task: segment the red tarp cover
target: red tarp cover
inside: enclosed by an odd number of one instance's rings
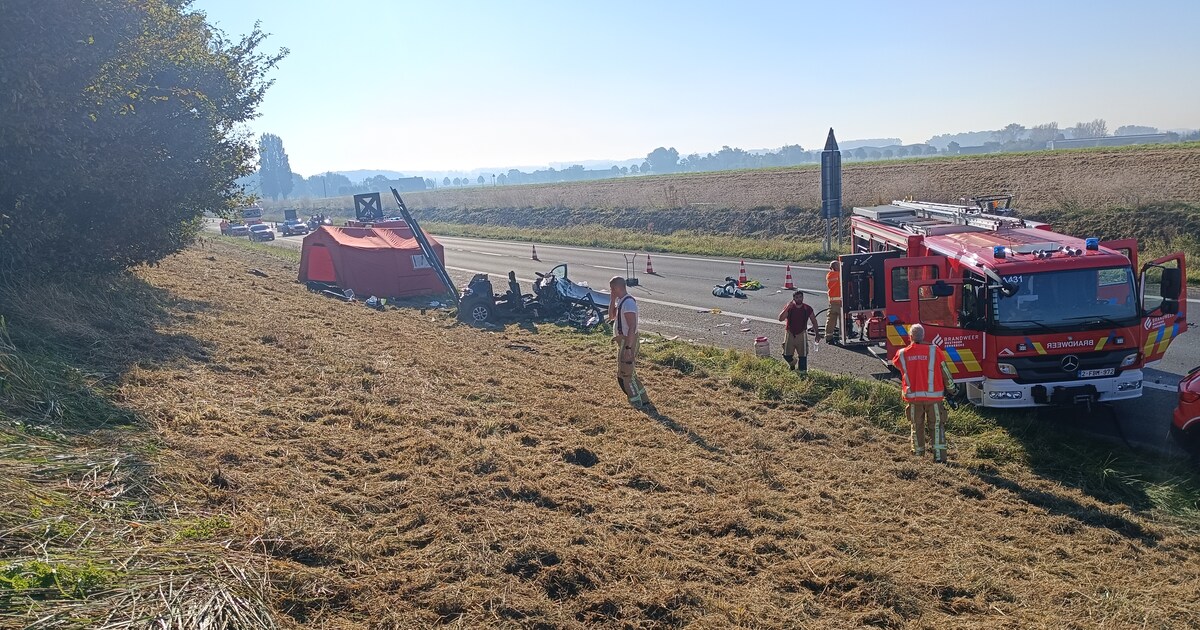
[[[358,296],[401,297],[442,293],[446,291],[432,267],[426,262],[419,245],[408,228],[367,228],[322,226],[304,238],[299,271],[299,280],[333,283],[342,288],[352,289]],[[426,235],[440,262],[445,263],[443,246],[432,236]]]

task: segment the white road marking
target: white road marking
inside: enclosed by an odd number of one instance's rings
[[[605,266],[597,265],[585,265],[583,266],[588,266],[599,269],[612,270],[624,272],[628,269]]]
[[[711,312],[711,308],[683,304],[638,296],[637,300],[643,302],[690,310],[694,312]],[[779,324],[778,320],[729,311],[722,309],[720,313],[713,313],[715,314],[740,319],[744,319],[772,324]],[[446,266],[446,269],[458,271],[466,273],[477,274],[481,273],[494,274],[495,272],[484,271],[452,266]],[[518,277],[517,280],[523,282],[534,282],[534,280]]]
[[[472,250],[467,250],[472,253],[497,257],[505,257],[506,255],[504,254],[489,252],[478,251]]]
[[[659,258],[708,263],[726,264],[737,266],[741,261],[709,258],[692,257],[651,252],[652,258]],[[623,251],[544,244],[543,249],[557,249],[561,250],[624,255],[632,252]],[[480,241],[501,243],[515,245],[524,245],[528,243],[486,239],[472,239],[464,237],[440,237],[433,235],[440,240],[451,241],[455,240],[466,241]],[[784,269],[789,263],[746,262],[746,266],[754,266]],[[808,266],[792,265],[792,269],[803,269],[825,271],[829,269],[825,266]]]

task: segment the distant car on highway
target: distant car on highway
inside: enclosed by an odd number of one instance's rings
[[[262,224],[257,224],[249,227],[249,232],[248,237],[250,241],[271,241],[275,240],[275,234],[268,225]]]
[[[304,222],[297,220],[289,220],[280,224],[279,230],[282,236],[303,235],[307,235],[310,231],[309,226]]]
[[[1200,450],[1200,366],[1194,368],[1180,382],[1178,386],[1178,404],[1174,413],[1172,430],[1181,443],[1194,449]]]
[[[223,233],[229,236],[236,237],[244,237],[250,235],[250,227],[244,224],[232,224],[223,228]]]

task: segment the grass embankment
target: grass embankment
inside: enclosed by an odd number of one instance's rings
[[[5,562],[25,567],[20,587],[1,584],[6,619],[26,621],[51,613],[61,620],[83,607],[125,615],[125,602],[158,581],[183,587],[163,590],[178,611],[201,609],[198,593],[239,604],[210,609],[256,612],[266,607],[281,626],[346,627],[506,626],[591,627],[936,625],[949,627],[1188,626],[1200,624],[1200,553],[1196,478],[1182,467],[1099,442],[961,410],[952,416],[952,464],[941,467],[910,457],[894,387],[814,372],[800,377],[772,362],[722,350],[662,343],[647,344],[644,378],[663,415],[650,417],[631,410],[616,391],[607,340],[547,326],[489,332],[462,326],[444,311],[374,310],[309,294],[294,282],[294,263],[219,240],[126,279],[125,299],[104,303],[105,287],[66,288],[0,304],[10,319],[4,378],[25,361],[41,374],[79,373],[80,381],[51,380],[57,400],[85,400],[92,406],[47,417],[44,392],[3,393],[9,444],[34,445],[6,451],[3,511],[7,529],[33,522],[2,542]],[[29,590],[47,560],[73,568],[63,589]],[[99,470],[59,466],[57,453],[83,453]],[[36,497],[44,497],[37,519],[28,516]]]
[[[248,555],[226,548],[219,539],[226,522],[200,505],[182,511],[171,495],[174,488],[208,488],[209,479],[179,477],[168,472],[176,453],[164,451],[150,424],[125,402],[124,389],[164,363],[206,361],[206,349],[189,337],[165,332],[172,322],[186,320],[205,307],[162,291],[133,275],[81,277],[0,286],[0,626],[34,628],[147,627],[161,622],[161,627],[274,627],[262,598],[261,564],[248,562]]]

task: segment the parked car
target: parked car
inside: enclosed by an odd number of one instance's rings
[[[244,237],[250,235],[250,227],[244,224],[230,224],[224,232],[227,236],[237,237]]]
[[[1200,452],[1200,365],[1190,371],[1180,382],[1178,386],[1178,404],[1174,413],[1172,430],[1181,443]]]
[[[297,220],[288,220],[282,223],[281,223],[279,228],[281,236],[306,235],[310,232],[309,226],[304,222]]]
[[[250,241],[271,241],[275,240],[275,235],[270,226],[263,224],[257,224],[249,227],[249,232],[248,237]]]

